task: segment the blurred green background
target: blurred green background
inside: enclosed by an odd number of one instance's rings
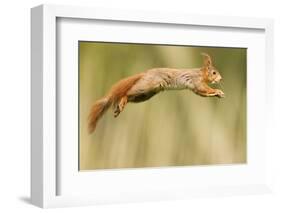
[[[221,48],[207,47],[130,44],[86,42],[79,41],[79,116],[80,120],[79,127],[79,170],[150,167],[225,164],[246,163],[246,88],[247,50],[243,48]],[[89,135],[87,131],[87,118],[92,104],[106,94],[112,85],[123,78],[156,67],[185,68],[194,68],[203,66],[201,52],[207,53],[213,58],[213,63],[223,77],[223,90],[226,96],[224,99],[199,97],[189,90],[162,92],[145,102],[136,104],[129,103],[118,118],[114,118],[111,108],[100,120],[94,133]]]

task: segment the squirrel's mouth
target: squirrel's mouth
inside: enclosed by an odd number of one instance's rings
[[[220,83],[220,80],[214,80],[210,83],[212,84],[216,84]]]
[[[221,83],[219,82],[223,79],[220,77],[218,77],[211,82],[213,84]]]

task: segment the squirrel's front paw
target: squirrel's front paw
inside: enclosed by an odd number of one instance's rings
[[[216,96],[220,98],[224,98],[225,96],[224,92],[218,89],[216,91]]]

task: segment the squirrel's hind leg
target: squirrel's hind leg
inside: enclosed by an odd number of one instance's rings
[[[116,104],[114,111],[114,117],[116,117],[124,110],[125,106],[126,105],[128,101],[128,97],[127,96],[123,96],[119,102],[120,103]]]

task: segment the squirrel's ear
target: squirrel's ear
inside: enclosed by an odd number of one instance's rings
[[[211,65],[212,65],[212,61],[210,56],[209,55],[205,53],[201,53],[201,54],[203,57],[204,66],[207,67]]]

